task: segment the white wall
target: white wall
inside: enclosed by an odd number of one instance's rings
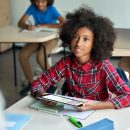
[[[29,5],[30,4],[29,0],[8,0],[10,1],[11,13],[11,23],[15,25],[16,25],[21,16],[22,16]]]
[[[55,5],[59,10],[63,10],[63,11],[67,10],[69,11],[73,10],[73,9],[78,7],[84,3],[85,3],[94,9],[97,13],[108,17],[114,22],[115,26],[115,27],[120,28],[130,28],[130,0],[55,0]],[[12,23],[15,25],[21,16],[25,11],[29,4],[29,0],[10,0],[11,9],[12,19]]]

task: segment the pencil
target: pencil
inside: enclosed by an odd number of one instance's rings
[[[28,22],[30,25],[33,25],[31,21],[29,19]]]
[[[19,31],[19,33],[23,31],[25,29],[23,28],[22,27]],[[33,25],[29,19],[28,22],[30,25]]]

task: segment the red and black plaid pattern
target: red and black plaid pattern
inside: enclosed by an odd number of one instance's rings
[[[110,101],[114,104],[117,109],[128,106],[130,105],[130,89],[120,77],[116,71],[116,70],[109,60],[109,59],[104,60],[104,61],[97,64],[95,64],[91,61],[83,65],[79,64],[74,56],[67,56],[61,60],[49,70],[41,75],[38,79],[33,82],[32,87],[32,91],[35,92],[37,91],[44,92],[51,86],[62,79],[63,77],[66,79],[68,90],[68,95],[71,96],[87,99],[102,101]],[[113,93],[117,95],[116,97],[112,98],[111,93]]]

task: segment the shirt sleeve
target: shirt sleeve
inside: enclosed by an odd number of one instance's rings
[[[29,7],[25,12],[25,14],[30,16],[31,14],[32,16],[33,12],[34,5],[30,5]]]
[[[52,85],[53,85],[59,81],[60,79],[64,77],[65,73],[65,63],[64,59],[62,59],[47,71],[42,74],[39,78],[33,81],[32,86],[32,93],[35,94],[33,93],[38,92],[42,93],[46,92],[48,88]]]
[[[110,99],[109,101],[110,101],[115,105],[116,109],[124,108],[125,107],[130,106],[130,89],[126,84],[121,78],[114,67],[110,62],[109,59],[105,64],[103,68],[106,79],[106,84],[108,88],[108,90],[116,95],[116,96]]]
[[[53,17],[56,19],[58,19],[61,15],[59,11],[53,6],[52,7]]]

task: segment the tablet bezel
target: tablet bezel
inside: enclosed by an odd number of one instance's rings
[[[54,102],[60,102],[61,103],[70,105],[76,107],[83,104],[85,102],[77,100],[72,97],[59,95],[55,94],[51,94],[48,93],[44,94],[42,96],[38,97],[36,97],[40,100],[46,100]],[[56,97],[56,98],[60,98],[60,100],[53,99]],[[50,97],[51,95],[51,99]],[[66,101],[65,102],[65,100],[66,100]],[[70,101],[67,101],[68,100]]]

